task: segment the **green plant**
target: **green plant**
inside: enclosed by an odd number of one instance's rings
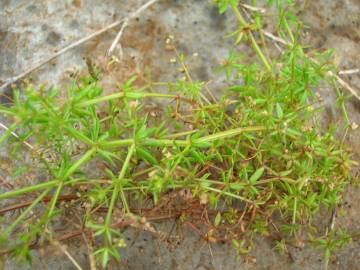
[[[151,229],[148,223],[134,207],[150,198],[154,202],[144,206],[151,209],[170,193],[187,190],[195,200],[193,207],[217,208],[220,202],[226,205],[224,213],[214,211],[215,237],[228,233],[233,244],[240,253],[247,253],[248,249],[240,238],[245,235],[252,236],[256,234],[268,235],[270,231],[270,220],[274,212],[280,213],[280,222],[294,236],[300,226],[310,225],[321,204],[332,210],[340,202],[342,192],[350,178],[349,172],[353,162],[345,145],[334,137],[334,129],[322,130],[317,120],[322,107],[321,102],[314,93],[314,89],[333,82],[325,74],[333,68],[329,52],[317,55],[317,62],[309,60],[287,20],[287,15],[282,16],[278,26],[282,34],[290,37],[291,43],[281,55],[271,59],[256,39],[261,27],[261,16],[255,15],[255,24],[248,24],[237,7],[237,1],[216,1],[222,13],[230,7],[239,21],[239,28],[229,36],[236,36],[236,42],[248,41],[259,59],[259,63],[246,64],[247,57],[233,50],[223,66],[230,81],[240,78],[243,82],[224,89],[224,96],[211,103],[201,91],[203,84],[192,79],[184,57],[175,50],[180,68],[186,77],[174,83],[152,82],[137,87],[136,75],[127,81],[114,93],[105,96],[99,84],[100,75],[83,78],[69,87],[65,94],[55,90],[45,91],[29,85],[21,92],[15,91],[12,107],[1,106],[0,111],[14,123],[0,138],[0,142],[18,146],[26,140],[33,145],[34,164],[45,176],[34,184],[0,194],[0,200],[17,200],[31,194],[35,195],[25,209],[1,234],[4,252],[11,251],[28,259],[35,240],[50,241],[58,236],[54,220],[59,220],[66,210],[60,202],[68,195],[76,195],[81,212],[84,229],[98,239],[95,254],[105,268],[111,257],[120,260],[119,247],[125,246],[120,227],[127,225]],[[144,108],[148,99],[166,99],[161,115],[153,114]],[[228,230],[236,220],[241,220],[247,230],[237,233]],[[181,209],[179,216],[184,220],[188,216],[194,216],[194,212]],[[156,88],[168,86],[169,93],[159,93]],[[10,130],[21,134],[19,139],[12,138]],[[242,209],[235,208],[236,200],[242,203]],[[48,158],[47,153],[52,153],[52,158]]]
[[[345,231],[340,229],[336,230],[334,230],[327,234],[326,236],[317,238],[310,236],[310,239],[312,243],[315,247],[323,249],[325,253],[324,258],[325,256],[325,267],[327,270],[328,264],[332,254],[336,251],[340,249],[344,246],[351,242],[352,240],[351,236]]]

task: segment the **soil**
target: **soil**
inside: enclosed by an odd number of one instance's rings
[[[155,4],[137,18],[131,21],[122,38],[121,43],[124,57],[119,64],[107,65],[105,54],[119,29],[112,30],[59,57],[32,74],[30,79],[35,83],[41,83],[47,88],[54,86],[62,87],[71,81],[73,77],[87,72],[86,62],[90,60],[102,68],[103,74],[102,83],[108,92],[114,91],[114,82],[122,81],[137,73],[143,81],[149,72],[154,80],[173,81],[179,74],[170,60],[174,57],[174,53],[166,48],[166,39],[170,36],[174,36],[177,49],[187,56],[189,67],[195,79],[211,82],[211,89],[216,96],[224,85],[224,76],[216,72],[216,67],[228,54],[232,42],[224,39],[224,35],[234,27],[236,20],[228,13],[219,15],[211,0],[162,0]],[[132,12],[144,2],[136,0],[66,0],[62,1],[50,0],[27,1],[23,0],[0,0],[0,80],[5,80],[20,73],[69,44]],[[274,240],[260,237],[256,239],[256,247],[246,259],[238,258],[231,245],[218,243],[212,244],[205,242],[191,226],[177,226],[176,219],[154,224],[158,230],[169,236],[163,239],[148,232],[127,229],[123,232],[128,247],[122,251],[122,264],[112,263],[108,269],[195,269],[199,270],[256,269],[324,269],[324,251],[315,249],[308,245],[301,247],[289,247],[289,255],[280,255],[274,248]],[[308,27],[306,39],[316,49],[334,49],[340,69],[349,69],[360,68],[360,2],[355,0],[317,1],[297,1],[305,8],[299,15]],[[46,250],[35,250],[32,267],[15,263],[12,259],[2,258],[0,269],[75,269],[73,264],[58,249],[49,247]],[[336,225],[355,233],[360,231],[360,189],[355,185],[351,185],[346,191],[344,203],[339,210]],[[360,269],[360,239],[355,240],[338,252],[332,258],[328,269]],[[90,269],[87,250],[81,237],[66,243],[69,252],[84,269]],[[0,151],[0,177],[11,182],[14,187],[21,186],[21,182],[13,181],[7,172],[9,160],[8,149],[2,147]],[[360,162],[360,128],[350,132],[347,142],[354,151],[354,159]],[[328,101],[324,121],[332,121],[339,118],[339,111],[336,107],[333,95],[325,92]],[[360,102],[351,97],[347,105],[351,121],[360,125]],[[356,89],[360,89],[360,73],[342,76]],[[327,226],[329,217],[320,215],[319,219],[325,218],[318,226]],[[243,53],[252,54],[246,47],[240,47]],[[120,46],[118,46],[115,55],[120,56]],[[359,174],[359,168],[355,168],[354,175]],[[0,102],[6,102],[3,96]],[[6,188],[0,187],[1,193]]]

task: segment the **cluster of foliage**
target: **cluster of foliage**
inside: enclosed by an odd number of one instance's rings
[[[61,195],[77,192],[83,209],[84,226],[92,230],[99,243],[95,254],[105,267],[111,257],[120,259],[119,247],[125,246],[121,231],[114,226],[114,213],[120,209],[124,218],[132,213],[131,201],[151,198],[155,206],[164,194],[178,190],[187,190],[209,209],[219,209],[220,202],[227,206],[214,217],[214,227],[220,227],[236,223],[240,216],[244,216],[248,235],[265,234],[270,230],[273,213],[278,213],[276,222],[286,232],[296,235],[299,226],[311,225],[314,216],[322,205],[332,210],[339,204],[342,192],[349,180],[349,173],[352,163],[349,152],[345,145],[334,137],[334,129],[322,130],[317,119],[322,107],[321,100],[313,91],[323,84],[334,84],[325,74],[332,68],[330,53],[318,54],[316,62],[309,60],[292,29],[295,22],[289,21],[286,13],[279,16],[279,34],[290,39],[281,56],[271,59],[258,44],[257,37],[262,38],[260,13],[254,12],[253,24],[248,24],[238,9],[237,1],[217,1],[221,12],[231,7],[239,22],[239,28],[230,35],[249,43],[259,57],[259,63],[246,64],[247,58],[233,50],[223,65],[228,80],[234,82],[241,80],[240,84],[233,83],[220,99],[213,100],[202,93],[203,83],[192,79],[183,56],[178,54],[177,62],[186,76],[175,83],[152,83],[136,87],[136,76],[130,79],[122,85],[116,93],[104,95],[97,76],[83,78],[71,85],[65,94],[55,90],[45,91],[36,89],[30,85],[21,91],[15,91],[12,107],[1,106],[0,111],[14,123],[9,130],[0,137],[0,141],[16,145],[26,140],[34,146],[33,153],[36,163],[46,176],[38,184],[24,187],[0,194],[0,199],[19,199],[28,194],[36,194],[35,200],[1,233],[2,246],[30,259],[30,246],[38,237],[49,240],[55,236],[50,223],[61,216],[64,210],[58,202]],[[164,100],[160,114],[148,110],[146,105],[148,100]],[[246,253],[240,234],[233,234],[233,246]],[[103,206],[108,210],[101,220],[96,209]],[[159,86],[169,88],[167,95],[156,91]],[[11,130],[21,135],[19,139],[11,138]],[[235,201],[241,201],[241,208],[236,207]],[[43,204],[45,197],[50,199],[47,204]],[[30,213],[36,217],[28,220]],[[45,153],[51,153],[50,159]]]

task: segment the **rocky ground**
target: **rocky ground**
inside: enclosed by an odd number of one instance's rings
[[[214,71],[220,61],[226,57],[231,44],[222,37],[234,26],[234,20],[230,14],[219,15],[210,0],[162,0],[130,22],[121,40],[124,56],[120,64],[108,65],[105,55],[119,29],[114,29],[68,52],[31,74],[33,81],[50,86],[64,86],[77,74],[86,72],[89,60],[103,68],[102,82],[108,91],[112,91],[115,82],[123,80],[136,73],[144,77],[150,73],[154,80],[169,81],[179,75],[170,60],[174,56],[174,52],[168,50],[165,41],[170,36],[174,36],[178,50],[186,55],[194,78],[205,81],[212,81],[212,91],[217,92],[224,83],[223,77]],[[72,42],[93,32],[132,12],[145,1],[135,0],[65,0],[61,1],[51,0],[28,1],[22,0],[0,0],[0,80],[4,80],[20,73]],[[248,261],[238,260],[231,246],[219,244],[206,244],[194,231],[187,228],[177,228],[175,220],[156,225],[158,230],[180,236],[180,239],[171,238],[170,242],[163,241],[146,232],[126,231],[125,236],[128,246],[123,252],[123,261],[121,265],[111,265],[109,269],[220,269],[323,269],[323,252],[307,247],[303,248],[290,248],[291,257],[279,254],[274,249],[274,243],[268,239],[258,239],[256,248]],[[307,26],[307,38],[314,48],[322,49],[333,48],[339,65],[341,69],[360,68],[360,2],[356,0],[321,0],[317,1],[300,1],[305,9],[299,15]],[[337,224],[353,232],[360,231],[360,223],[358,218],[360,211],[360,189],[352,185],[346,192],[342,213],[336,220]],[[328,269],[360,269],[360,241],[356,238],[352,243],[334,255]],[[31,269],[74,269],[73,264],[60,253],[51,248],[45,251],[36,251]],[[67,243],[69,250],[84,269],[89,269],[86,247],[80,241]],[[360,160],[360,128],[349,133],[348,142],[354,151],[355,159]],[[351,122],[360,123],[360,102],[353,98],[348,104]],[[333,120],[339,116],[331,97],[327,104],[326,119]],[[30,267],[15,265],[13,261],[4,259],[0,264],[0,269],[30,269]],[[342,76],[357,89],[360,89],[360,73]],[[5,169],[7,153],[2,150],[0,157],[0,177],[7,177]],[[249,53],[246,48],[240,48],[245,53]],[[119,46],[116,51],[117,56],[120,51]]]

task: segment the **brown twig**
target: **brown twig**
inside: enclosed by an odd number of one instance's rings
[[[0,210],[0,215],[1,215],[7,212],[12,211],[26,207],[32,204],[33,202],[33,200],[29,201],[28,201],[21,203],[15,204],[5,208],[1,209]],[[67,201],[79,198],[75,195],[69,194],[70,195],[65,195],[59,196],[58,201]],[[43,200],[43,202],[47,202],[51,201],[52,197],[53,196],[46,196]]]
[[[12,184],[7,181],[2,177],[0,175],[0,181],[1,185],[2,185],[8,188],[9,189],[13,189],[14,187]]]

